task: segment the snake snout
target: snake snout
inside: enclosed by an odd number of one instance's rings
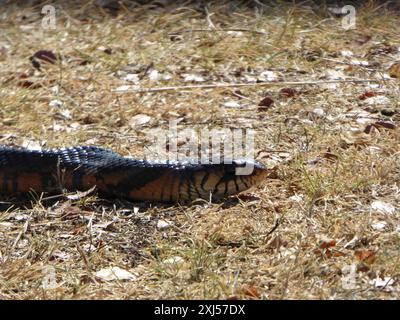
[[[259,184],[265,178],[267,174],[267,168],[262,164],[256,161],[248,159],[238,159],[230,161],[232,162],[224,164],[224,173],[222,177],[215,187],[214,192],[216,196],[229,195],[235,194],[248,189],[254,186]],[[221,188],[222,184],[226,187]]]

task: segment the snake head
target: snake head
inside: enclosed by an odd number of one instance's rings
[[[233,160],[231,166],[227,168],[227,178],[234,179],[234,180],[238,186],[239,192],[249,189],[250,187],[255,186],[262,182],[266,178],[267,174],[267,168],[261,163],[253,160],[247,159],[237,159]],[[234,177],[232,174],[234,169]]]
[[[201,170],[198,171],[192,179],[192,185],[199,195],[203,198],[207,199],[211,193],[212,199],[220,199],[230,195],[234,195],[257,185],[267,177],[267,168],[259,162],[247,159],[235,159],[237,160],[224,161],[224,163],[203,165]],[[190,194],[189,198],[193,198],[193,194],[187,193]]]

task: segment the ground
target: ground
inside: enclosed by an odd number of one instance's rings
[[[371,2],[355,7],[356,26],[348,28],[344,16],[312,3],[264,5],[247,0],[247,3],[217,2],[206,6],[197,2],[180,5],[143,4],[129,11],[127,7],[111,11],[90,1],[86,5],[55,3],[55,24],[41,13],[43,5],[30,6],[6,5],[1,8],[0,71],[2,78],[0,93],[1,144],[40,148],[82,145],[96,145],[110,148],[126,156],[145,157],[150,142],[148,134],[154,128],[168,129],[169,120],[179,119],[178,129],[252,129],[255,133],[255,157],[269,167],[270,175],[260,186],[220,203],[199,202],[192,205],[166,205],[99,199],[94,192],[87,194],[68,193],[57,197],[32,193],[27,204],[4,198],[1,203],[0,222],[0,299],[373,299],[398,299],[400,295],[400,234],[399,71],[400,50],[398,12],[384,4]],[[181,86],[244,83],[250,86],[185,89]],[[127,89],[177,87],[173,90],[149,92],[123,92]],[[344,79],[372,79],[376,82],[329,82]],[[266,81],[316,83],[264,85]]]

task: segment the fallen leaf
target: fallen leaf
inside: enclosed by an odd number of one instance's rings
[[[270,107],[274,102],[274,101],[271,97],[267,96],[260,101],[258,105],[259,106],[258,110],[261,111],[265,111],[269,109]]]
[[[371,40],[372,36],[368,35],[365,35],[362,34],[358,35],[355,39],[355,40],[359,45],[363,45],[364,44],[370,40]]]
[[[348,57],[353,56],[353,52],[348,50],[343,50],[339,53],[344,57]]]
[[[53,64],[57,61],[57,57],[52,51],[44,50],[40,50],[36,52],[30,57],[31,64],[32,62],[33,67],[39,70],[41,69],[41,65],[39,61],[40,60],[41,60],[48,63]]]
[[[356,258],[360,261],[365,263],[369,265],[373,264],[376,260],[377,259],[376,252],[377,251],[369,250],[355,250],[354,254]]]
[[[184,77],[184,82],[204,82],[205,80],[201,75],[193,74],[185,74],[183,75]]]
[[[150,116],[143,114],[139,114],[133,117],[129,120],[129,125],[133,128],[135,128],[140,127],[150,122],[152,118]]]
[[[370,267],[366,264],[362,262],[360,262],[357,264],[357,268],[356,271],[359,272],[368,272],[370,269]]]
[[[328,151],[322,154],[322,157],[332,162],[336,161],[339,158],[337,154],[331,153],[328,149]]]
[[[377,95],[377,93],[373,91],[366,91],[358,97],[358,99],[363,100],[367,99],[368,98],[373,97]]]
[[[387,222],[383,221],[376,221],[371,224],[372,229],[376,230],[377,231],[383,231],[387,225]]]
[[[49,103],[49,106],[52,107],[60,107],[64,104],[63,103],[61,100],[55,99],[53,101],[52,99]]]
[[[261,72],[258,78],[256,79],[259,81],[274,81],[278,78],[275,72],[266,70],[266,71]]]
[[[324,249],[331,248],[329,247],[334,247],[336,245],[336,241],[333,239],[332,239],[322,236],[319,241],[318,246],[319,244],[319,248]]]
[[[296,89],[292,88],[283,88],[280,90],[280,94],[283,96],[288,97],[292,97],[296,95],[298,93]]]
[[[157,81],[161,79],[161,75],[160,74],[157,70],[154,69],[150,71],[148,76],[151,81]],[[165,80],[164,77],[163,80]]]
[[[386,121],[380,120],[372,124],[376,127],[383,127],[389,129],[395,129],[396,127],[395,123],[390,121]]]
[[[101,46],[97,48],[98,50],[102,51],[107,54],[110,55],[113,53],[112,49],[108,47]]]
[[[17,86],[25,88],[34,89],[40,88],[42,86],[38,83],[34,83],[33,81],[28,80],[25,80],[17,82]]]
[[[51,261],[57,260],[58,261],[65,261],[69,259],[70,258],[70,254],[69,253],[58,250],[54,250],[56,251],[53,251],[49,259]]]
[[[371,125],[373,124],[369,124],[365,127],[364,132],[364,133],[369,134],[374,131],[375,128],[376,130],[375,126]]]
[[[107,222],[95,224],[93,225],[93,229],[102,229],[104,230],[114,232],[112,231],[117,231],[117,229],[114,225],[114,221],[109,221]]]
[[[369,64],[369,62],[364,60],[353,59],[349,62],[353,65],[355,65],[368,66]]]
[[[321,108],[315,108],[312,113],[315,116],[321,118],[325,116],[326,114],[326,112]]]
[[[162,219],[158,220],[157,225],[157,229],[162,230],[168,229],[171,225],[171,224],[172,223],[165,220],[160,220]]]
[[[381,288],[386,287],[386,288],[391,286],[394,284],[394,279],[390,277],[385,277],[382,279],[379,277],[376,278],[370,281],[370,284],[377,288]],[[387,288],[389,289],[391,288]]]
[[[239,108],[241,106],[238,102],[234,101],[227,101],[229,102],[225,102],[224,105],[223,103],[224,107],[233,108]]]
[[[184,259],[182,257],[178,256],[174,256],[169,258],[168,258],[163,261],[164,264],[171,265],[179,265],[183,263],[184,261]]]
[[[54,64],[55,63],[57,59],[56,55],[52,52],[47,50],[40,50],[35,53],[34,53],[33,57],[34,57],[41,60]]]
[[[346,132],[345,133],[345,134],[341,136],[341,140],[347,145],[363,146],[368,145],[371,141],[371,136],[362,131],[354,131],[350,130]]]
[[[128,281],[132,281],[136,280],[137,277],[129,271],[122,269],[118,267],[108,267],[110,268],[105,268],[98,271],[94,274],[95,276],[96,277],[102,280],[107,281],[114,281],[119,280],[119,281],[123,280]]]
[[[381,201],[377,200],[379,201],[373,201],[371,205],[371,208],[379,212],[379,213],[388,214],[392,214],[395,212],[395,208],[392,204]]]
[[[400,63],[395,63],[388,69],[390,77],[400,79]]]
[[[256,287],[252,285],[248,286],[246,286],[240,290],[242,294],[247,296],[259,299],[261,298],[261,294],[260,293]]]
[[[132,83],[137,84],[139,83],[140,79],[138,74],[127,74],[127,75],[121,78],[121,79]]]
[[[380,120],[373,123],[369,124],[365,127],[364,132],[368,134],[374,131],[374,128],[379,129],[379,128],[394,129],[396,128],[395,122],[387,121]]]

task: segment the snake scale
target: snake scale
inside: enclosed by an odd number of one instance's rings
[[[98,192],[106,196],[117,197],[135,201],[177,202],[182,201],[192,201],[199,198],[216,200],[246,190],[262,181],[266,176],[267,169],[260,163],[249,160],[234,160],[230,163],[204,164],[199,164],[188,162],[175,162],[169,161],[155,162],[124,157],[110,150],[92,146],[83,146],[37,151],[0,145],[0,191],[2,195],[18,195],[27,193],[33,190],[38,193],[83,190],[87,190],[95,186]],[[246,165],[251,164],[254,168],[249,175],[236,175],[235,169]]]

